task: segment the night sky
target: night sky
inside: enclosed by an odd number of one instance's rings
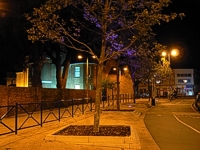
[[[171,67],[174,68],[192,68],[200,70],[200,20],[199,22],[200,14],[200,0],[171,0],[172,2],[168,8],[164,9],[164,12],[168,13],[171,12],[181,13],[185,13],[186,16],[182,20],[179,18],[175,20],[168,23],[166,23],[162,22],[161,25],[157,25],[153,28],[155,33],[158,35],[156,37],[158,42],[162,44],[167,46],[169,50],[174,48],[178,48],[180,51],[180,56],[175,58],[171,57]],[[1,19],[5,18],[4,14],[1,9]],[[4,32],[7,31],[2,28],[1,32]],[[4,26],[2,20],[1,21],[1,26]],[[12,54],[15,59],[15,53],[12,53]],[[1,57],[1,61],[2,60],[4,59],[4,56]],[[4,0],[2,1],[7,2],[8,2],[8,0]],[[19,52],[15,48],[15,52]],[[9,9],[14,11],[16,9]],[[9,0],[10,1],[16,1],[14,0]],[[7,62],[7,59],[4,61]],[[9,24],[10,26],[13,24]],[[7,3],[10,4],[12,3]]]
[[[157,37],[158,42],[162,44],[167,46],[169,50],[174,48],[178,48],[180,51],[180,56],[175,58],[171,57],[171,65],[172,69],[175,68],[192,68],[200,70],[200,20],[199,22],[200,16],[200,1],[198,0],[172,0],[172,3],[170,4],[168,8],[164,9],[165,12],[174,12],[179,13],[183,12],[187,16],[185,16],[182,21],[181,19],[177,19],[168,23],[163,23],[159,26],[154,27],[154,30],[157,34],[156,39]]]

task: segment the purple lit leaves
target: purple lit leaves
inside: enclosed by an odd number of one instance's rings
[[[97,28],[101,28],[101,25],[97,18],[95,17],[91,14],[90,13],[86,7],[84,9],[84,17],[86,20],[91,22],[91,23],[95,24]]]

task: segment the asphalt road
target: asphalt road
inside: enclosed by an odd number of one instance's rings
[[[199,150],[200,148],[200,113],[196,111],[193,107],[192,109],[192,104],[194,101],[194,99],[177,99],[175,100],[162,102],[161,104],[158,99],[158,103],[146,113],[146,115],[144,119],[145,124],[148,130],[160,149],[163,150]]]

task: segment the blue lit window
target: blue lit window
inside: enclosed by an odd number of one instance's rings
[[[191,82],[190,79],[178,79],[178,83],[190,83]]]
[[[78,78],[80,77],[80,67],[75,67],[75,77]]]

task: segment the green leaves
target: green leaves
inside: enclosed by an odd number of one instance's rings
[[[106,80],[105,78],[102,82],[102,89],[107,89],[105,88],[111,89],[115,89],[116,87],[116,82],[115,81],[111,81],[108,77]]]

